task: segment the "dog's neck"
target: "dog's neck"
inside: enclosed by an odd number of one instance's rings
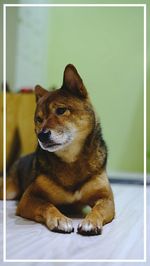
[[[55,153],[58,157],[62,158],[60,159],[67,163],[71,163],[75,162],[78,158],[80,153],[81,153],[82,150],[87,136],[84,135],[86,134],[83,134],[79,137],[81,138],[76,138],[72,143],[64,148],[64,149],[56,151]]]
[[[73,140],[72,143],[61,150],[56,151],[55,154],[62,160],[67,163],[72,163],[76,161],[79,157],[83,150],[84,150],[85,153],[85,148],[90,146],[90,143],[93,143],[93,139],[95,139],[95,132],[97,135],[97,131],[96,128],[98,128],[98,133],[100,128],[99,123],[96,122],[94,127],[92,128],[91,129],[89,125],[89,130],[86,129],[81,132],[78,137]]]

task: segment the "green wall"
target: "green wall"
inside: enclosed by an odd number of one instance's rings
[[[47,79],[46,83],[50,86],[60,86],[62,82],[62,76],[65,65],[72,62],[77,68],[83,79],[91,97],[93,103],[100,117],[104,134],[109,150],[109,162],[108,167],[111,172],[143,172],[143,73],[143,8],[109,8],[98,8],[49,8],[49,19],[47,24],[48,34],[46,42],[48,49],[48,53],[47,58],[42,59],[46,60],[47,68]],[[14,82],[15,60],[15,52],[17,56],[17,24],[16,26],[17,19],[15,7],[9,15],[13,18],[14,22],[11,27],[7,32],[10,40],[7,45],[7,55],[11,62],[7,76],[9,83]],[[150,109],[150,49],[148,49],[147,56],[147,130],[148,169],[150,173],[150,121],[149,117]],[[95,0],[94,3],[116,3],[123,4],[127,3],[131,4],[131,1],[123,0],[104,0]],[[147,3],[147,18],[150,18],[150,0],[132,0],[132,4]],[[147,22],[148,42],[147,47],[150,48],[150,22]],[[45,0],[44,3],[62,3],[62,0]],[[65,3],[81,3],[81,0],[66,0]],[[0,64],[0,81],[2,78],[2,64]],[[11,3],[12,1],[0,0],[0,3]],[[82,3],[90,3],[93,1],[87,0],[83,0]],[[0,32],[2,35],[2,22],[0,26]],[[25,0],[25,3],[31,3],[31,0]],[[1,56],[2,58],[2,48],[0,45]],[[45,84],[45,77],[43,77],[43,84]],[[0,17],[2,21],[2,11]]]
[[[72,63],[76,66],[84,81],[87,87],[94,105],[101,119],[104,136],[108,145],[109,151],[109,170],[113,172],[143,172],[143,8],[106,8],[50,8],[49,19],[49,56],[48,79],[50,85],[60,86],[62,81],[62,72],[66,64]]]

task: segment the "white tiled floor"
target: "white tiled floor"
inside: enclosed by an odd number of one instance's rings
[[[109,259],[127,259],[125,260],[134,259],[143,259],[143,245],[144,241],[143,236],[143,187],[138,185],[113,185],[112,187],[115,195],[116,211],[116,219],[111,223],[105,226],[104,227],[102,236],[85,237],[77,234],[75,229],[74,233],[65,235],[51,232],[43,225],[15,216],[16,202],[12,201],[7,202],[7,259]],[[79,220],[79,219],[74,219],[73,221],[76,230]],[[127,264],[130,265],[143,265],[136,262],[135,264]],[[124,265],[121,263],[117,263],[117,266]],[[2,201],[1,203],[1,217],[2,215]],[[68,266],[73,264],[67,262],[67,266]],[[107,262],[107,266],[113,264]],[[93,263],[89,263],[88,265],[93,265]],[[39,265],[43,265],[42,261]],[[60,265],[66,265],[66,263],[64,263]],[[74,265],[79,265],[76,262]],[[2,222],[2,217],[0,221]],[[149,216],[149,209],[148,214]]]

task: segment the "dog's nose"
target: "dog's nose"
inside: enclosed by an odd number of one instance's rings
[[[49,140],[51,133],[50,131],[46,132],[43,131],[38,134],[38,138],[41,142],[45,142],[49,141]]]

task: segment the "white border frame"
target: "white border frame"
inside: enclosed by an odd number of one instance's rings
[[[125,262],[127,263],[132,262],[136,263],[137,262],[146,262],[147,260],[146,248],[147,238],[147,229],[146,220],[147,216],[146,211],[146,25],[147,27],[146,20],[146,4],[3,4],[3,111],[4,109],[3,116],[3,139],[4,143],[3,148],[3,155],[4,183],[3,190],[4,194],[3,207],[3,261],[6,262],[113,262]],[[144,63],[143,61],[144,67],[144,123],[144,218],[144,259],[131,259],[127,260],[123,259],[95,259],[71,259],[67,260],[63,259],[64,260],[56,259],[57,260],[51,259],[33,259],[29,260],[19,259],[6,259],[6,8],[9,7],[56,7],[54,8],[61,7],[84,7],[88,8],[97,7],[143,7],[144,15]]]

